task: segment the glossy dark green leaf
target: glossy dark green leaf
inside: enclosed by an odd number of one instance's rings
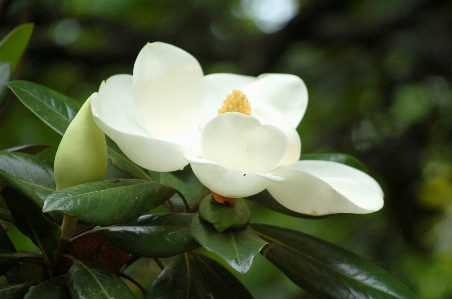
[[[42,208],[46,197],[50,194],[55,191],[55,183],[53,169],[53,163],[38,156],[14,152],[0,151],[0,178],[4,180],[8,185],[32,199],[36,205]]]
[[[151,180],[153,179],[151,177],[146,170],[139,166],[134,163],[124,155],[117,145],[110,138],[106,138],[107,142],[107,148],[108,156],[111,161],[113,166],[118,169],[133,176],[137,178]]]
[[[30,287],[30,283],[11,283],[4,285],[0,286],[0,298],[9,299],[22,299],[27,292]]]
[[[87,262],[83,262],[79,260],[75,260],[66,277],[66,284],[70,292],[71,299],[136,299],[133,293],[125,283],[117,276],[95,264]]]
[[[18,257],[14,254],[16,253],[16,249],[1,225],[0,223],[0,276],[7,272],[11,267],[18,263]]]
[[[110,243],[117,247],[137,256],[148,257],[169,257],[198,248],[199,244],[194,241],[189,231],[189,226],[193,218],[194,214],[150,214],[141,216],[136,220],[124,225],[95,228],[94,232]]]
[[[190,231],[194,239],[206,249],[217,254],[229,264],[234,269],[240,273],[245,274],[249,271],[253,263],[255,257],[267,243],[254,233],[254,232],[249,226],[244,229],[234,229],[232,228],[220,233],[213,227],[213,225],[203,220],[198,217],[194,217],[190,227]]]
[[[312,216],[294,212],[294,211],[290,210],[283,206],[273,198],[267,190],[265,190],[261,192],[252,196],[246,198],[246,199],[256,203],[274,211],[298,218],[315,219],[321,219],[329,216]]]
[[[1,56],[0,59],[0,109],[6,101],[8,93],[9,90],[5,84],[7,82],[11,80],[12,72],[11,63],[9,62],[1,62]]]
[[[179,191],[184,196],[188,203],[192,204],[202,198],[204,194],[207,189],[197,178],[194,174],[190,167],[187,167],[182,170],[171,172],[164,172],[160,173],[156,172],[148,171],[152,178],[156,181],[161,183],[172,187]]]
[[[41,283],[33,288],[25,295],[24,299],[70,299],[69,291],[65,283],[66,279],[66,275],[62,275],[64,276],[59,276],[45,281]]]
[[[312,294],[321,298],[388,298],[410,299],[416,297],[404,284],[384,270],[367,260],[338,246],[300,232],[273,226],[258,224],[251,225],[257,234],[270,244],[262,252],[263,256],[279,268],[284,274],[296,284]]]
[[[75,116],[77,112],[80,108],[81,104],[64,95],[53,90],[35,83],[20,80],[9,82],[7,85],[27,108],[43,121],[51,128],[61,135],[63,135],[67,128],[70,122]]]
[[[201,201],[198,212],[200,217],[205,220],[213,224],[218,232],[222,232],[227,229],[231,227],[236,228],[245,228],[249,222],[251,215],[249,208],[244,199],[241,198],[237,199],[235,203],[231,205],[228,203],[224,203],[222,204],[215,201],[211,195],[208,195]]]
[[[43,212],[58,211],[63,211],[77,216],[86,221],[97,225],[104,226],[130,221],[137,218],[153,208],[163,203],[171,197],[175,192],[173,188],[154,182],[146,180],[122,179],[115,182],[106,180],[79,185],[58,191],[48,196],[45,202]]]
[[[248,299],[252,297],[246,288],[229,272],[223,267],[215,261],[203,255],[191,253],[186,253],[179,256],[171,262],[154,282],[148,294],[147,299],[175,299],[198,298],[233,299]]]
[[[30,199],[13,189],[8,187],[4,189],[1,193],[11,212],[14,225],[24,234],[30,238],[33,242],[41,251],[46,262],[50,265],[60,236],[60,228],[46,215],[42,212],[40,207],[33,203]]]
[[[322,153],[318,154],[305,154],[300,156],[300,160],[320,160],[337,162],[343,164],[353,167],[366,173],[368,173],[368,169],[366,165],[357,159],[352,156],[346,154],[340,153]]]
[[[15,73],[18,65],[22,56],[25,51],[32,34],[34,25],[30,23],[26,23],[16,27],[6,36],[0,41],[0,61],[7,61],[11,62],[12,69],[12,73]]]

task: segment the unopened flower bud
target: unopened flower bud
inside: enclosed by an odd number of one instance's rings
[[[105,176],[107,169],[107,150],[105,136],[95,123],[93,117],[91,110],[90,97],[83,105],[73,120],[68,127],[60,143],[55,157],[54,168],[56,184],[56,190],[59,190],[81,184],[102,180]]]

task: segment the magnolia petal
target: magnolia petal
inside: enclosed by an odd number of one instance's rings
[[[264,175],[251,172],[232,170],[205,159],[190,155],[184,155],[185,159],[190,162],[193,171],[202,184],[214,192],[226,197],[235,198],[247,197],[258,193],[266,189],[269,185],[271,181],[278,182],[284,179],[269,175]]]
[[[124,112],[133,120],[137,122],[138,118],[135,110],[133,98],[133,79],[132,75],[124,74],[118,74],[120,75],[115,75],[102,82],[99,89],[99,93],[104,95],[117,104],[121,109]]]
[[[257,79],[254,77],[241,75],[221,73],[211,74],[205,76],[204,79],[205,92],[204,93],[204,102],[202,120],[202,127],[213,118],[218,115],[218,110],[222,107],[223,103],[229,93],[230,95],[233,90],[241,90],[248,84],[255,81]]]
[[[308,92],[305,84],[298,76],[287,74],[262,74],[252,83],[248,85],[242,90],[248,97],[251,102],[256,101],[264,102],[275,108],[277,110],[288,120],[292,127],[296,128],[303,117],[307,107],[308,101]]]
[[[174,135],[180,135],[187,131],[199,126],[202,113],[203,101],[203,72],[197,60],[191,55],[183,50],[168,44],[157,42],[147,44],[139,53],[134,66],[133,75],[133,87],[135,108],[143,127],[155,138],[170,141],[176,141]]]
[[[320,178],[321,179],[327,181],[331,179],[346,179],[358,182],[368,186],[374,190],[383,197],[383,191],[377,181],[369,175],[357,169],[344,164],[330,161],[312,160],[301,160],[290,166],[291,168],[295,168]],[[343,193],[346,197],[348,195]],[[342,193],[339,189],[338,191]]]
[[[288,150],[286,156],[279,166],[286,166],[291,165],[298,161],[300,157],[301,149],[301,141],[299,135],[297,131],[281,113],[267,103],[255,101],[251,103],[252,109],[251,115],[259,120],[262,125],[270,125],[278,128],[283,131],[286,135],[288,139]]]
[[[130,117],[125,113],[122,106],[115,101],[108,97],[102,93],[94,93],[91,97],[91,105],[93,114],[95,118],[99,119],[109,127],[115,128],[117,130],[130,134],[137,135],[145,137],[149,137],[149,134],[145,131]]]
[[[142,129],[124,113],[118,105],[102,94],[94,93],[91,97],[91,106],[95,121],[101,130],[113,140],[128,158],[138,165],[150,170],[163,172],[179,170],[188,165],[187,161],[183,158],[183,154],[191,152],[180,145],[152,138],[149,134]]]
[[[288,143],[286,135],[279,129],[273,126],[267,125],[262,126],[256,118],[239,113],[234,112],[230,112],[219,115],[206,124],[201,133],[201,145],[205,158],[225,167],[232,170],[262,173],[267,173],[279,165],[286,155],[288,148]]]
[[[280,184],[272,184],[267,188],[271,195],[281,204],[289,209],[297,212],[316,216],[337,213],[352,213],[361,214],[374,212],[382,208],[383,204],[383,197],[382,193],[359,180],[355,180],[349,177],[336,177],[325,180],[304,171],[290,167],[282,167],[275,170],[270,174],[284,177],[285,181]]]

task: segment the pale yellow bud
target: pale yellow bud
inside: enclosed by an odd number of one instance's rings
[[[83,105],[73,120],[68,127],[60,143],[55,157],[54,168],[56,184],[56,190],[59,190],[81,184],[97,181],[104,179],[107,169],[107,150],[105,136],[95,123],[91,111],[90,98]]]

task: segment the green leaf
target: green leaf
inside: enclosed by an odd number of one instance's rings
[[[7,61],[11,62],[12,71],[13,75],[16,71],[16,70],[22,56],[25,51],[32,34],[34,25],[29,23],[18,26],[14,29],[6,36],[0,42],[0,61]]]
[[[300,232],[283,228],[260,224],[253,224],[252,226],[258,235],[271,244],[262,250],[262,255],[275,265],[290,279],[296,284],[317,297],[324,298],[391,298],[408,299],[417,297],[405,285],[393,276],[366,259],[335,245]]]
[[[267,190],[265,190],[261,192],[252,196],[246,198],[246,199],[256,203],[274,211],[298,218],[315,219],[321,219],[329,216],[312,216],[299,213],[290,210],[283,206],[273,198]]]
[[[51,128],[61,135],[63,135],[72,119],[73,119],[80,108],[81,104],[64,95],[53,90],[35,83],[19,80],[10,82],[7,85],[27,108]]]
[[[107,148],[108,156],[111,161],[113,166],[118,169],[135,177],[141,179],[152,180],[151,176],[147,172],[146,170],[139,166],[134,163],[124,155],[117,145],[110,138],[106,138],[107,144]]]
[[[50,194],[55,191],[55,183],[53,169],[53,163],[37,156],[14,152],[0,151],[0,178],[4,180],[8,185],[32,199],[36,205],[42,208],[43,207],[45,198]]]
[[[8,89],[5,84],[7,82],[11,80],[12,73],[11,64],[10,62],[0,62],[0,109],[6,101],[8,93]],[[1,56],[0,59],[1,61]]]
[[[133,293],[123,281],[117,276],[95,264],[78,260],[75,260],[67,275],[66,284],[70,292],[71,299],[110,299],[114,298],[119,299],[136,299]]]
[[[0,224],[0,276],[4,274],[13,266],[18,263],[18,257],[14,255],[16,252],[16,250],[13,244]]]
[[[224,204],[219,203],[213,199],[212,195],[208,195],[201,201],[198,212],[200,217],[206,221],[212,223],[218,232],[222,232],[227,229],[231,227],[236,228],[244,228],[248,225],[251,215],[249,208],[244,199],[240,198],[236,200],[235,204],[223,203]]]
[[[27,283],[21,283],[23,284],[17,283],[10,283],[5,285],[0,286],[0,298],[11,299],[22,299],[27,292],[31,284]]]
[[[229,264],[235,270],[242,274],[246,274],[250,269],[255,257],[267,243],[256,235],[249,225],[246,229],[229,229],[221,233],[218,232],[210,223],[206,222],[198,217],[194,217],[191,225],[190,226],[190,231],[194,239],[206,249],[217,254]]]
[[[319,160],[330,161],[339,163],[347,165],[362,171],[366,173],[368,173],[368,169],[366,165],[362,162],[355,158],[349,155],[341,153],[322,153],[320,154],[309,154],[301,155],[300,160]]]
[[[154,257],[159,258],[172,256],[198,248],[199,244],[194,241],[189,231],[189,226],[193,218],[194,214],[154,214],[150,215],[144,215],[137,219],[123,226],[115,226],[96,228],[93,231],[111,244],[133,255],[145,257]]]
[[[203,255],[191,253],[186,253],[179,256],[171,262],[154,282],[146,299],[175,299],[198,298],[233,299],[248,299],[252,297],[246,288],[229,272],[223,267],[215,261]]]
[[[43,212],[56,211],[63,211],[77,216],[87,222],[102,226],[106,226],[133,220],[137,218],[153,208],[167,201],[175,192],[173,188],[154,182],[146,180],[122,179],[114,182],[110,181],[99,181],[75,186],[58,191],[48,196],[45,202]]]
[[[36,246],[40,249],[47,264],[50,265],[53,257],[53,254],[57,246],[60,235],[60,230],[59,226],[52,222],[46,215],[42,213],[41,208],[35,205],[31,200],[15,190],[8,187],[3,190],[1,194],[2,195],[12,214],[14,224],[20,231],[31,239]]]
[[[24,299],[70,299],[70,295],[65,283],[66,275],[62,275],[64,276],[59,276],[45,281],[33,288],[25,295]]]

